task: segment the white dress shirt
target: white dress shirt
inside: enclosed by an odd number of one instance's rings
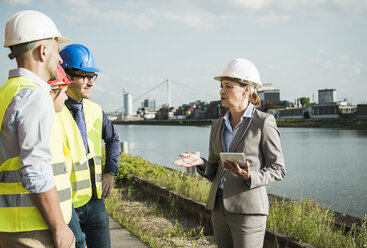
[[[31,193],[40,193],[48,191],[56,185],[53,176],[53,171],[51,163],[52,155],[50,148],[50,140],[54,115],[54,109],[52,100],[50,96],[50,86],[40,78],[29,70],[23,68],[19,68],[9,71],[9,79],[22,76],[41,86],[39,87],[22,87],[13,98],[6,111],[1,125],[0,142],[0,165],[9,159],[18,156],[21,163],[20,171],[22,175],[22,185]]]
[[[241,118],[241,120],[234,129],[233,127],[232,129],[229,118],[230,116],[230,111],[228,111],[224,117],[225,122],[225,126],[223,136],[224,136],[223,139],[226,146],[226,152],[229,152],[229,149],[235,136],[237,132],[239,127],[243,121],[246,117],[251,118],[251,117],[253,110],[254,107],[252,103],[249,103],[248,106],[245,111]]]

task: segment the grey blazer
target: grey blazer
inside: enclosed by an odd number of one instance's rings
[[[238,130],[230,147],[230,152],[244,152],[246,159],[250,163],[251,177],[251,181],[246,181],[240,177],[228,171],[224,173],[223,199],[223,203],[226,210],[231,213],[258,214],[268,215],[269,209],[269,205],[267,193],[265,185],[284,178],[286,171],[279,137],[279,133],[275,119],[273,116],[254,109],[251,118],[245,118]],[[224,170],[221,164],[219,153],[226,150],[222,140],[224,128],[224,118],[220,118],[212,124],[209,147],[209,157],[205,167],[205,172],[199,173],[213,183],[212,184],[206,207],[212,211],[214,208],[216,195],[220,181]]]

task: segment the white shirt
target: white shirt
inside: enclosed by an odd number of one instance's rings
[[[230,111],[228,111],[224,117],[223,117],[225,121],[225,125],[222,139],[225,146],[226,152],[229,152],[229,149],[237,132],[239,127],[243,121],[246,117],[251,118],[254,107],[253,103],[249,103],[249,104],[243,115],[239,124],[233,129],[230,123],[229,116],[230,118]],[[196,170],[199,174],[203,176],[205,173],[205,169],[203,170],[200,169],[200,166],[196,166]],[[218,187],[223,189],[224,177],[224,171],[223,174],[221,178],[221,181]],[[206,161],[205,164],[207,163]]]
[[[50,96],[50,86],[40,78],[29,70],[23,68],[19,68],[9,71],[9,78],[19,77],[22,76],[38,84],[41,87],[22,87],[13,98],[6,111],[1,125],[0,142],[0,164],[11,158],[18,156],[22,165],[20,169],[22,176],[22,185],[31,193],[40,193],[48,191],[56,185],[53,176],[53,171],[51,163],[52,155],[50,148],[50,142],[54,113],[53,103]]]
[[[224,117],[225,122],[225,126],[223,136],[224,136],[223,139],[226,146],[226,152],[229,152],[229,149],[238,130],[241,124],[246,117],[251,118],[251,117],[253,110],[254,107],[252,103],[249,103],[247,108],[241,118],[241,120],[236,127],[232,129],[229,118],[230,116],[230,111],[228,111]]]
[[[225,123],[224,131],[223,134],[223,138],[226,150],[226,152],[229,152],[229,149],[238,130],[241,124],[246,117],[251,118],[253,110],[254,107],[252,103],[249,103],[247,108],[242,116],[240,121],[235,128],[232,129],[229,118],[230,116],[230,111],[228,111],[224,117]],[[220,183],[218,187],[222,189],[223,189],[224,181],[224,176],[225,170],[222,175]]]

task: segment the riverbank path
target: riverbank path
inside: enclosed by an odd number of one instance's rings
[[[109,216],[110,231],[111,239],[111,247],[114,248],[148,248],[148,246],[146,245],[129,231],[116,220]]]

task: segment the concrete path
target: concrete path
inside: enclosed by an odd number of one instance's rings
[[[148,248],[148,246],[146,245],[124,227],[116,220],[111,217],[109,217],[111,239],[111,242],[112,248]]]

